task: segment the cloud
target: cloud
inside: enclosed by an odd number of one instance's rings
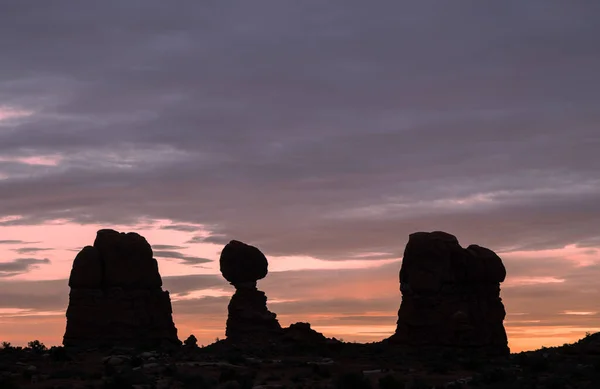
[[[263,2],[254,5],[190,4],[176,9],[155,1],[146,2],[144,16],[121,2],[108,1],[94,7],[50,5],[34,10],[17,5],[1,20],[0,41],[20,31],[30,50],[11,43],[0,68],[0,98],[14,109],[32,113],[2,124],[12,130],[0,132],[0,147],[9,159],[56,156],[56,165],[0,165],[1,216],[22,215],[3,225],[27,225],[59,218],[81,223],[135,224],[140,218],[171,219],[175,224],[163,228],[191,233],[206,225],[213,235],[190,242],[225,244],[230,237],[258,244],[272,255],[309,255],[334,260],[372,252],[397,253],[410,231],[445,228],[496,249],[511,246],[541,248],[597,240],[600,159],[595,131],[600,93],[590,85],[600,61],[596,48],[598,6],[533,2],[545,10],[508,0],[492,9],[466,1],[448,6],[392,3],[368,8],[358,2],[322,5]],[[27,19],[35,28],[25,31],[14,21]],[[59,49],[61,57],[46,55]]]
[[[174,245],[162,244],[153,244],[151,245],[153,250],[175,250],[184,249],[187,247],[183,246]]]
[[[210,259],[192,256],[186,255],[181,253],[177,251],[154,251],[154,257],[158,258],[177,259],[181,261],[182,263],[194,266],[201,264],[206,263],[212,262],[212,260]]]
[[[23,244],[30,243],[20,240],[0,240],[0,245],[10,245]]]
[[[33,269],[38,267],[39,264],[49,264],[50,260],[46,258],[45,259],[25,258],[21,258],[8,262],[0,262],[0,278],[10,277],[21,274],[26,273]]]
[[[35,253],[41,251],[45,251],[54,250],[51,248],[47,248],[29,247],[23,247],[12,250],[17,252],[20,254],[24,254]]]
[[[198,231],[200,227],[195,225],[175,224],[171,225],[162,226],[159,228],[166,230],[172,230],[184,232],[194,232]]]
[[[190,244],[202,243],[206,243],[220,245],[225,245],[229,243],[232,239],[228,238],[226,235],[218,234],[213,234],[206,236],[195,236],[186,242]]]

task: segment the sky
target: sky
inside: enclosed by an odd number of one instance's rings
[[[398,275],[403,249],[411,232],[443,230],[456,235],[463,246],[475,243],[498,252],[509,273],[500,293],[507,311],[505,323],[512,352],[566,343],[600,330],[600,72],[600,2],[583,0],[422,1],[292,0],[216,1],[105,0],[100,2],[4,0],[0,8],[0,339],[20,345],[37,338],[48,345],[60,344],[64,332],[70,267],[78,250],[92,243],[99,228],[139,232],[152,244],[166,288],[171,292],[175,320],[181,340],[193,333],[205,345],[224,335],[228,301],[234,290],[218,272],[218,253],[233,238],[257,246],[269,257],[269,275],[258,284],[283,325],[306,320],[326,335],[359,342],[378,341],[394,333],[400,298]]]

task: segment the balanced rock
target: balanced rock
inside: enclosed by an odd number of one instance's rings
[[[236,289],[228,307],[228,316],[226,326],[226,339],[236,342],[248,342],[265,341],[281,334],[281,327],[274,313],[269,311],[267,307],[267,298],[264,292],[258,290],[256,286],[257,280],[264,278],[268,271],[268,262],[263,253],[257,248],[232,239],[223,249],[220,256],[220,269],[223,275]]]
[[[264,278],[268,272],[268,262],[264,254],[257,248],[236,240],[232,240],[223,249],[220,256],[220,270],[225,279],[234,285],[244,283],[254,283],[258,280]]]
[[[503,323],[506,313],[500,295],[500,284],[506,278],[506,270],[499,256],[489,249],[475,245],[463,249],[455,236],[441,231],[430,232],[419,232],[411,234],[407,243],[400,272],[400,288],[402,295],[396,332],[388,341],[407,345],[464,347],[484,349],[494,354],[505,354],[509,352],[507,338]]]
[[[161,288],[162,282],[152,250],[145,238],[135,233],[122,233],[112,230],[99,230],[93,246],[86,246],[77,255],[74,261],[69,280],[70,291],[66,330],[63,340],[64,346],[92,347],[115,346],[158,346],[168,343],[178,345],[177,331],[172,318],[172,310],[169,293]]]

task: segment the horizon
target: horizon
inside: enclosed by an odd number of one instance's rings
[[[181,2],[177,7],[155,0],[142,3],[114,1],[86,4],[8,2],[0,6],[0,175],[0,339],[21,346],[36,338],[49,346],[61,344],[65,329],[69,271],[78,249],[92,244],[97,230],[107,228],[142,234],[153,247],[164,285],[171,293],[174,320],[181,340],[193,333],[203,345],[224,337],[228,302],[234,290],[219,273],[218,252],[233,238],[260,248],[269,259],[269,274],[257,283],[283,326],[302,320],[329,337],[365,343],[393,335],[401,300],[398,273],[409,232],[442,230],[456,235],[463,248],[475,243],[499,253],[508,272],[500,292],[507,314],[504,322],[512,353],[571,343],[600,328],[597,280],[600,276],[600,99],[599,4],[534,0],[527,4],[514,0],[492,5],[464,0],[446,4],[431,1],[367,4],[355,1],[307,2],[269,1],[218,3]]]

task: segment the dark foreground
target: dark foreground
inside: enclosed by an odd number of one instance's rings
[[[222,341],[206,347],[184,347],[161,351],[120,348],[80,351],[54,347],[48,350],[37,342],[26,348],[6,347],[0,350],[0,389],[33,388],[75,389],[80,388],[140,388],[165,389],[172,388],[193,389],[216,388],[238,389],[253,388],[375,388],[389,389],[470,388],[502,388],[595,389],[600,388],[600,332],[586,337],[574,344],[493,358],[447,350],[400,350],[379,344],[368,345],[340,343],[313,349],[277,350],[277,346],[265,347],[245,347],[243,351]]]

